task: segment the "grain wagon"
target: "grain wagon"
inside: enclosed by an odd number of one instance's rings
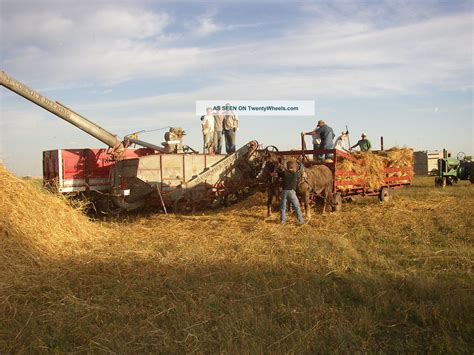
[[[348,152],[336,149],[326,149],[308,150],[305,145],[304,138],[301,138],[301,150],[279,151],[276,147],[272,153],[282,160],[295,159],[303,156],[305,167],[321,164],[326,165],[331,171],[333,175],[332,202],[333,206],[333,210],[338,211],[342,208],[342,201],[350,199],[355,196],[377,196],[382,203],[389,200],[391,190],[411,185],[413,177],[412,150],[407,148],[403,148],[403,159],[390,159],[396,150],[380,151],[373,151],[364,156],[371,157],[379,162],[374,166],[367,166],[367,160],[360,156],[361,153]],[[320,161],[309,159],[313,155],[332,155],[331,159]],[[318,196],[313,196],[314,200]]]

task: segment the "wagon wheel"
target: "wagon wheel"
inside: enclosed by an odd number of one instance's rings
[[[388,202],[390,199],[390,191],[388,187],[383,187],[380,191],[379,196],[379,200],[382,202]]]
[[[184,196],[179,198],[174,202],[174,206],[173,211],[174,209],[175,214],[191,214],[195,212],[195,205],[193,201],[189,198]]]
[[[339,192],[338,192],[333,195],[333,211],[335,212],[339,212],[342,208],[342,202],[343,202],[341,193]]]

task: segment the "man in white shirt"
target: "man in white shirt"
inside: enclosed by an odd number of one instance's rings
[[[202,124],[202,129],[204,145],[203,148],[203,153],[208,154],[212,153],[213,151],[214,124],[214,117],[212,114],[212,108],[208,107],[206,110],[206,115],[202,116],[201,118]]]

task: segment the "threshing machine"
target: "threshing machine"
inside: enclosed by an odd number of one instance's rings
[[[1,71],[0,76],[0,84],[84,131],[107,145],[108,149],[57,149],[43,152],[43,179],[44,185],[58,192],[75,194],[86,197],[92,201],[98,210],[108,213],[125,210],[133,210],[149,205],[157,205],[165,210],[170,207],[179,212],[188,212],[197,208],[228,202],[249,193],[255,185],[255,168],[253,163],[258,145],[256,141],[251,141],[230,155],[220,155],[200,154],[182,143],[185,132],[179,128],[171,128],[165,135],[165,141],[160,146],[140,140],[135,136],[126,136],[122,141],[115,135],[60,103],[49,99]],[[141,146],[137,149],[131,149],[132,145]]]

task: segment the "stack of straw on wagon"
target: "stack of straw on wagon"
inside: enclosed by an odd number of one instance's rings
[[[358,180],[366,180],[366,187],[368,191],[375,191],[379,189],[385,184],[384,180],[389,177],[406,175],[410,176],[414,174],[411,170],[406,172],[399,171],[395,172],[384,172],[384,168],[400,168],[413,165],[413,150],[405,147],[401,148],[397,147],[393,147],[385,151],[361,152],[348,152],[354,158],[353,160],[340,156],[337,162],[337,170],[352,172],[354,175],[340,175],[336,177],[338,182],[345,181],[352,181],[355,185],[346,185],[338,186],[339,190],[352,189],[356,185]]]

